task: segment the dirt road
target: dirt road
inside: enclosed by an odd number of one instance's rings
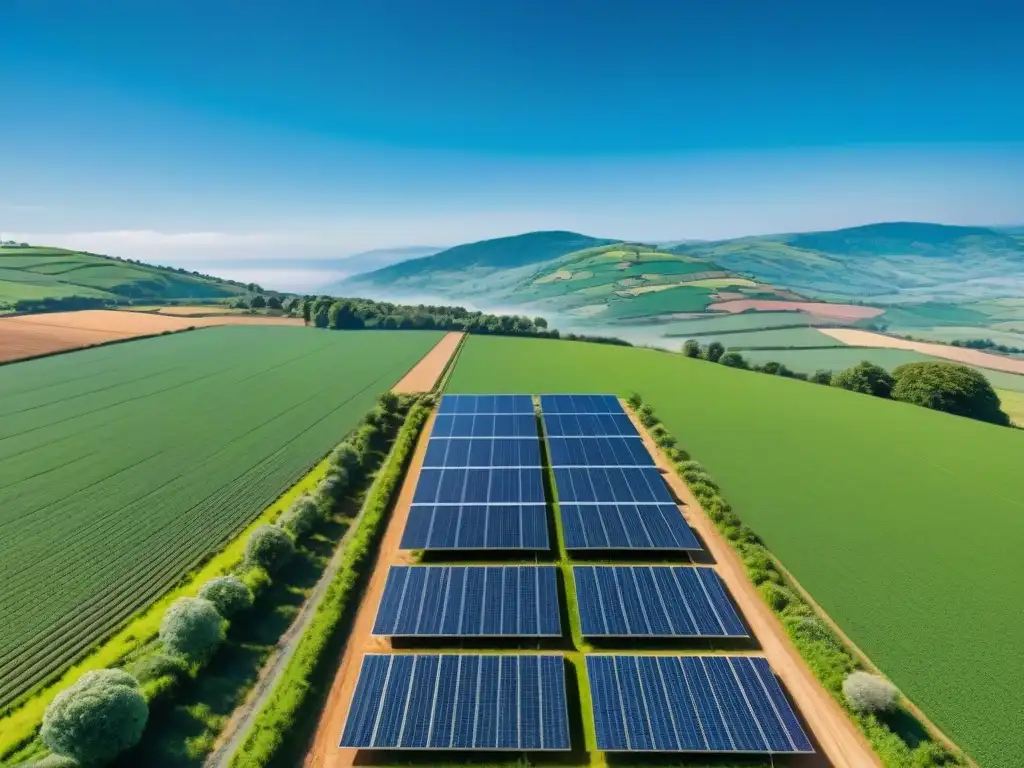
[[[455,352],[464,334],[460,332],[448,332],[392,389],[393,393],[408,393],[427,392],[433,389],[450,359]]]
[[[740,559],[703,510],[699,503],[628,406],[624,406],[631,417],[671,488],[685,504],[684,516],[691,527],[699,534],[716,563],[717,571],[727,585],[741,612],[759,642],[766,657],[804,717],[825,757],[837,768],[862,768],[882,765],[867,741],[845,712],[817,680],[794,648],[782,624],[762,599],[753,584],[747,577]]]
[[[1024,374],[1024,360],[1011,358],[976,350],[935,343],[911,341],[873,332],[854,329],[831,329],[821,328],[820,331],[850,346],[859,347],[889,348],[911,350],[957,362],[1010,373]]]
[[[358,751],[338,747],[363,655],[368,652],[390,650],[390,642],[384,638],[373,637],[371,633],[381,595],[386,581],[388,565],[411,563],[411,553],[401,551],[399,547],[426,450],[434,419],[432,414],[424,426],[397,501],[381,543],[376,564],[358,611],[326,704],[320,718],[314,740],[304,761],[306,768],[350,768]]]

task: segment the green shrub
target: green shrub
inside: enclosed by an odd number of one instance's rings
[[[824,385],[831,385],[834,373],[830,370],[818,369],[807,378],[809,382]]]
[[[86,674],[76,683],[58,694],[46,709],[40,733],[43,744],[55,754],[73,759],[85,765],[102,765],[140,741],[148,718],[148,706],[139,688],[137,680],[121,670],[99,670]]]
[[[129,667],[130,673],[141,683],[164,677],[184,677],[188,672],[188,665],[182,658],[161,653],[154,653],[143,657]]]
[[[272,584],[272,580],[269,574],[263,569],[257,566],[250,565],[246,565],[242,571],[238,574],[238,578],[247,586],[255,598],[257,597]]]
[[[292,540],[284,530],[278,527],[270,525],[265,525],[256,529],[250,537],[246,545],[245,560],[247,564],[257,566],[272,574],[277,571],[288,562],[294,553],[294,544]]]
[[[696,340],[690,339],[684,342],[682,349],[684,356],[691,358],[698,358],[702,356],[702,351],[699,343]]]
[[[314,500],[308,496],[303,496],[294,502],[279,520],[278,525],[288,531],[296,538],[300,538],[312,532],[322,520],[321,512]]]
[[[724,345],[717,341],[712,341],[707,347],[704,353],[704,358],[711,362],[716,363],[722,358],[725,351]]]
[[[641,395],[637,393],[632,393],[627,401],[630,407],[636,410],[640,408],[643,404],[643,401]]]
[[[399,409],[400,402],[398,396],[389,390],[382,393],[378,398],[378,402],[380,407],[385,413],[390,414],[396,413]]]
[[[667,448],[665,452],[668,459],[674,463],[678,463],[689,460],[690,456],[688,452],[680,448],[676,445]]]
[[[762,597],[769,606],[776,611],[781,611],[787,607],[796,597],[794,593],[786,587],[772,582],[765,582],[757,587]]]
[[[704,471],[703,466],[699,462],[690,460],[679,463],[678,470],[681,473],[694,470]]]
[[[637,412],[639,419],[644,426],[650,428],[657,424],[658,420],[651,406],[647,404],[643,404]]]
[[[81,764],[70,757],[55,754],[51,754],[41,760],[29,764],[26,768],[78,768]]]
[[[893,377],[883,368],[866,360],[834,375],[831,380],[831,385],[843,389],[884,398],[889,398],[893,384]]]
[[[193,661],[202,661],[209,657],[224,638],[224,628],[222,618],[211,601],[200,598],[183,597],[175,601],[164,614],[159,631],[159,636],[165,647],[171,652]]]
[[[350,475],[358,473],[362,466],[362,458],[357,450],[350,443],[346,441],[333,450],[329,458],[332,465],[340,468]]]
[[[976,370],[963,365],[943,362],[921,362],[902,365],[893,370],[894,385],[891,394],[893,399],[961,416],[1008,427],[1010,421],[1008,415],[1001,410],[1000,400],[986,377]]]
[[[198,594],[200,598],[210,601],[222,617],[229,619],[239,612],[248,609],[253,604],[253,594],[247,585],[237,578],[232,576],[223,576],[207,582],[202,586]]]
[[[739,352],[728,352],[723,355],[719,361],[719,363],[725,366],[740,369],[748,369],[748,363]]]
[[[885,678],[862,671],[854,671],[843,681],[843,693],[849,706],[856,711],[865,712],[883,712],[892,710],[895,706],[898,699],[898,693],[895,687]]]

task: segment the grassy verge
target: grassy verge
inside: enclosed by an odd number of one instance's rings
[[[232,768],[249,768],[288,763],[287,752],[295,756],[316,724],[315,714],[300,719],[300,712],[312,713],[330,690],[331,678],[327,668],[336,658],[334,651],[344,642],[342,630],[351,616],[358,595],[372,566],[375,552],[420,433],[430,411],[426,404],[417,404],[412,408],[385,464],[370,491],[358,529],[345,545],[342,563],[317,609],[313,619],[300,641],[295,653],[238,751],[231,759]]]
[[[746,572],[767,604],[780,619],[798,652],[821,683],[844,708],[865,735],[887,768],[923,768],[927,766],[962,766],[967,764],[934,739],[907,707],[902,705],[894,711],[878,715],[859,712],[850,708],[842,692],[842,684],[848,674],[866,666],[855,652],[845,644],[785,574],[784,570],[752,530],[742,522],[721,494],[718,485],[696,461],[680,460],[674,468],[697,498],[705,512],[741,558]],[[642,405],[639,396],[630,399],[630,405],[658,443],[675,461],[689,455],[675,447],[676,441],[648,405]]]
[[[178,598],[195,596],[205,582],[235,570],[243,560],[246,541],[256,528],[272,522],[299,497],[312,491],[324,477],[329,467],[329,459],[322,459],[302,479],[266,508],[219,553],[183,579],[179,585],[137,616],[125,627],[53,682],[21,698],[9,707],[0,721],[0,760],[6,760],[33,740],[47,706],[60,691],[72,684],[86,672],[118,665],[155,639],[165,610]]]

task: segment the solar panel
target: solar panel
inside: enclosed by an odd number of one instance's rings
[[[401,549],[428,550],[478,550],[491,549],[514,550],[550,550],[546,510],[543,505],[519,505],[493,506],[473,505],[469,506],[411,506],[401,542]]]
[[[681,566],[573,566],[573,573],[583,636],[591,637],[748,637],[747,632],[725,590],[720,577],[713,569]]]
[[[542,412],[553,414],[563,414],[567,413],[586,414],[625,413],[617,397],[610,394],[598,394],[594,395],[582,394],[566,394],[564,395],[541,395],[540,399]]]
[[[575,505],[561,504],[560,511],[566,548],[573,550],[597,549],[700,550],[701,546],[675,504],[640,505],[630,504]]]
[[[390,566],[372,634],[393,637],[446,637],[467,636],[490,637],[561,636],[556,570],[554,566],[513,566]]]
[[[588,655],[586,659],[598,748],[605,751],[719,752],[724,753],[810,753],[814,750],[766,660],[760,657],[730,656],[656,656]]]
[[[491,395],[446,395],[442,396],[438,410],[438,414],[523,414],[534,415],[533,396],[520,394],[516,395],[507,394]]]
[[[475,415],[451,414],[437,415],[430,437],[468,438],[473,437],[504,437],[508,438],[523,437],[537,439],[538,435],[535,415],[531,414],[479,414]]]
[[[578,467],[554,467],[555,486],[559,502],[565,504],[608,503],[675,503],[667,486],[657,469],[653,467],[626,467],[604,468]]]
[[[613,414],[606,413],[600,414],[553,414],[543,413],[546,434],[550,437],[587,437],[610,436],[638,437],[639,433],[627,415],[623,413]]]
[[[364,658],[340,743],[340,747],[399,750],[570,750],[564,659],[558,655],[366,654]]]
[[[501,438],[449,439],[435,437],[429,440],[423,466],[429,468],[536,467],[541,467],[539,439]]]
[[[542,473],[539,467],[527,468],[427,469],[421,471],[414,494],[413,504],[471,504],[544,504],[544,495]]]
[[[550,463],[553,467],[566,466],[654,466],[654,460],[639,437],[602,437],[585,438],[581,437],[548,437]]]

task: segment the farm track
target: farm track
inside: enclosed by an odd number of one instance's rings
[[[0,705],[69,663],[168,588],[229,539],[340,440],[373,401],[416,362],[439,334],[408,332],[327,333],[310,330],[237,328],[178,335],[0,368],[0,404],[9,388],[22,391],[17,407],[34,406],[32,411],[4,421],[0,442],[0,586],[8,597],[0,641]],[[26,380],[49,382],[79,368],[75,357],[91,374],[80,397],[71,386],[50,387],[48,394],[62,396],[47,407],[23,386]],[[49,413],[57,415],[36,431],[27,423]],[[103,359],[110,375],[91,369],[93,355]],[[127,373],[132,386],[117,383]],[[24,460],[13,448],[30,452]]]
[[[454,332],[449,332],[411,369],[402,378],[391,390],[397,393],[416,393],[429,391],[434,388],[449,362],[458,349],[464,337],[464,333]]]

